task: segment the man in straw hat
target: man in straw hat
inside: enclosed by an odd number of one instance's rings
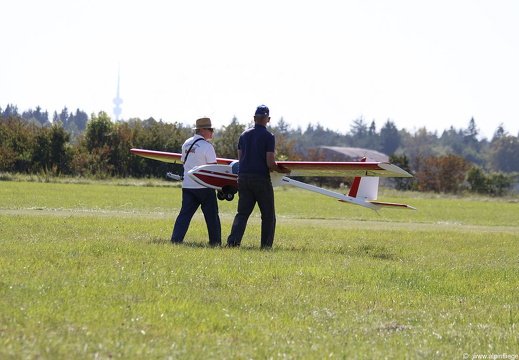
[[[209,118],[204,117],[196,120],[195,135],[185,141],[182,147],[182,160],[184,163],[184,176],[182,184],[182,206],[179,214],[176,219],[171,239],[171,243],[182,243],[187,232],[192,218],[198,207],[201,207],[207,225],[210,246],[221,246],[221,227],[215,190],[203,186],[197,183],[187,176],[187,172],[197,166],[208,164],[216,164],[217,162],[214,147],[207,141],[212,140],[214,130]]]
[[[275,160],[275,136],[265,128],[270,120],[268,107],[262,104],[256,108],[254,119],[255,125],[241,134],[238,144],[238,157],[239,161],[238,188],[239,199],[237,212],[232,225],[231,233],[227,240],[227,246],[232,247],[240,246],[249,217],[257,203],[261,213],[261,248],[272,248],[276,224],[273,188],[269,172],[290,173],[288,169],[278,166]]]

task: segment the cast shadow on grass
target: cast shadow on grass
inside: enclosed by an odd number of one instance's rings
[[[231,249],[244,251],[279,252],[286,252],[309,253],[316,252],[356,257],[366,257],[374,259],[392,261],[399,261],[404,258],[391,249],[384,246],[369,244],[364,244],[353,247],[336,247],[316,249],[307,247],[287,246],[275,246],[270,249],[262,249],[252,244],[247,245],[243,245],[238,248],[229,248],[224,245],[214,249]],[[148,241],[148,244],[178,246],[197,248],[211,248],[208,243],[194,242],[184,242],[181,244],[173,244],[170,240],[166,240],[162,238],[153,238]]]
[[[177,244],[172,243],[169,239],[160,238],[156,237],[157,238],[152,238],[147,241],[147,244],[159,245],[178,246],[196,248],[214,248],[215,250],[220,249],[238,249],[250,251],[255,251],[270,252],[281,251],[288,250],[285,248],[280,248],[262,249],[252,244],[244,245],[239,246],[241,247],[227,247],[224,241],[223,246],[214,247],[210,246],[207,242],[196,242],[184,241],[183,243]]]
[[[171,242],[172,241],[161,238],[152,238],[148,240],[147,241],[148,244],[162,245],[171,244]]]
[[[175,246],[179,246],[195,248],[211,248],[211,247],[208,243],[190,242],[184,242],[179,244],[173,243],[168,239],[158,238],[153,238],[147,241],[148,244],[162,245]]]
[[[293,246],[280,248],[275,250],[305,253],[314,252],[329,254],[341,255],[353,257],[366,257],[374,259],[392,261],[399,261],[403,259],[403,256],[384,246],[365,244],[353,247],[335,247],[315,249],[311,248]]]

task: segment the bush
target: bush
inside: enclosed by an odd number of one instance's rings
[[[510,173],[496,172],[486,173],[481,167],[475,166],[468,171],[467,181],[469,182],[471,191],[476,193],[494,196],[502,196],[510,191],[517,177],[517,173]]]

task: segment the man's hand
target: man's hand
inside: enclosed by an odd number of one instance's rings
[[[266,157],[267,164],[268,168],[269,166],[270,171],[274,171],[280,173],[289,174],[290,170],[284,167],[278,165],[276,161],[275,160],[275,154],[272,152],[267,152],[267,159]]]
[[[290,174],[291,170],[282,166],[278,165],[278,170],[276,170],[277,172],[285,174]]]

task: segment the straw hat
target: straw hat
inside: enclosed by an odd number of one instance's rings
[[[196,126],[192,129],[197,129],[212,128],[212,126],[210,118],[203,117],[205,118],[196,119]]]

